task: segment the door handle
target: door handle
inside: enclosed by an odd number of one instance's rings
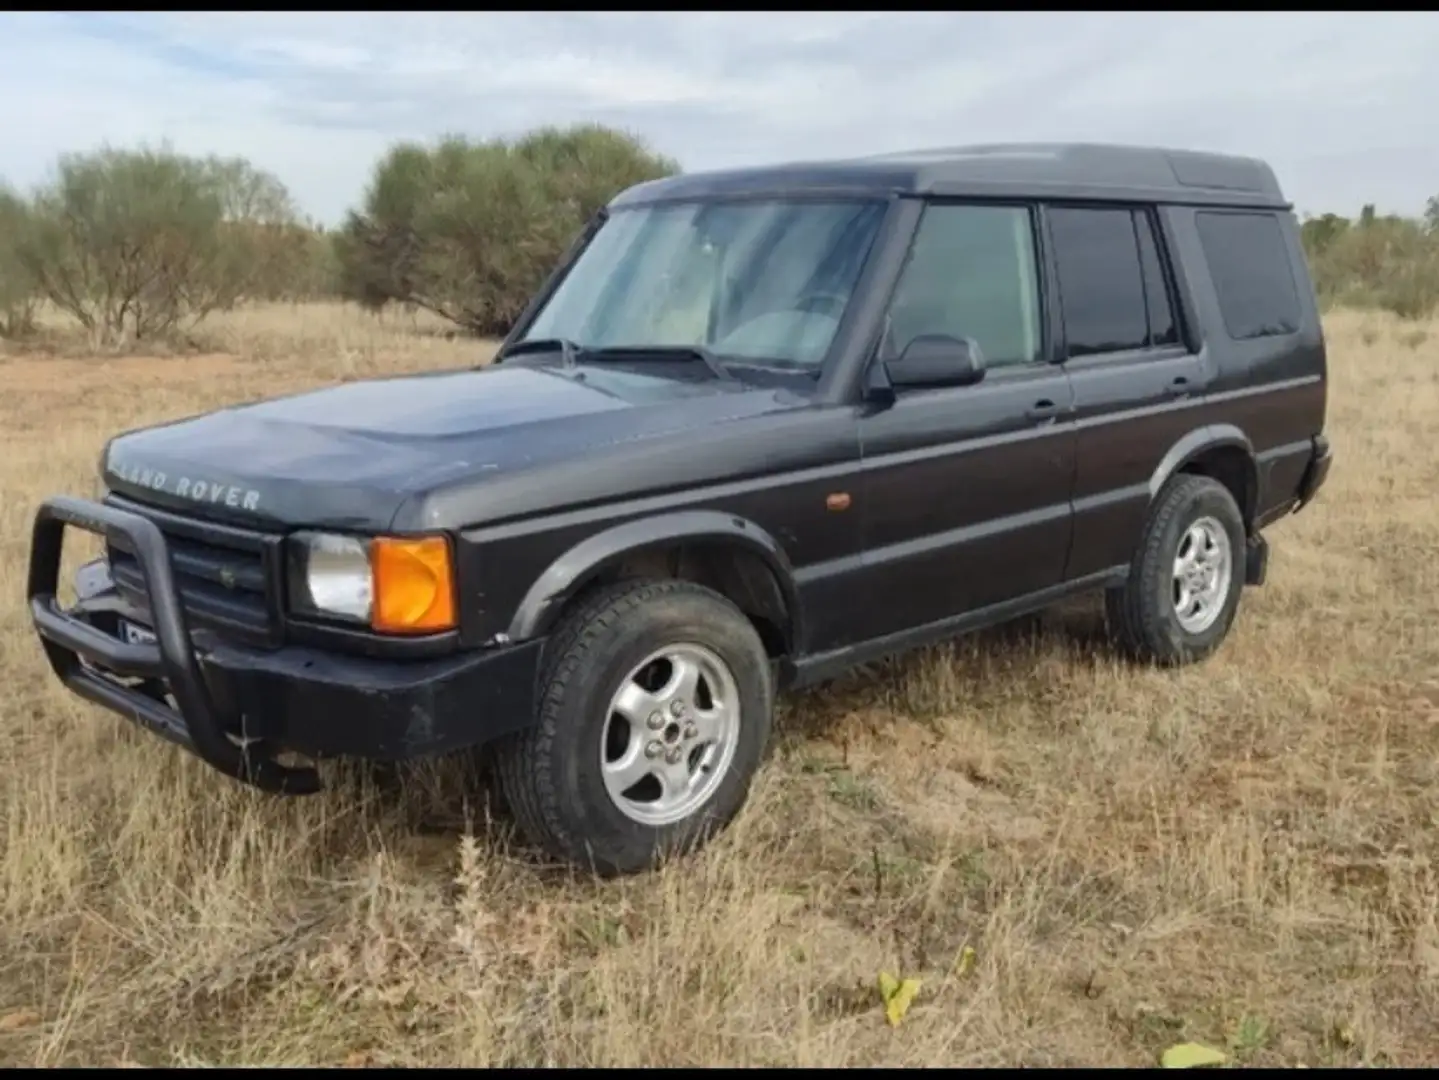
[[[1166,391],[1169,396],[1174,397],[1183,397],[1188,396],[1191,392],[1191,386],[1187,377],[1182,376],[1178,376],[1167,386]]]
[[[1060,409],[1058,405],[1050,400],[1044,399],[1035,403],[1026,413],[1027,418],[1033,422],[1040,423],[1052,420],[1058,416]]]

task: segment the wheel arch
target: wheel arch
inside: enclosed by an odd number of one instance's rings
[[[1258,501],[1258,467],[1252,444],[1242,430],[1230,424],[1215,424],[1195,429],[1176,442],[1160,461],[1148,483],[1151,503],[1171,479],[1181,473],[1206,476],[1224,485],[1230,492],[1239,507],[1246,531],[1252,530]]]
[[[726,596],[751,619],[772,657],[791,654],[802,640],[801,607],[792,569],[784,550],[765,529],[737,515],[713,510],[688,510],[620,523],[589,537],[562,554],[532,583],[516,609],[507,632],[512,641],[520,641],[544,634],[575,599],[593,587],[629,577],[681,578],[706,585]]]

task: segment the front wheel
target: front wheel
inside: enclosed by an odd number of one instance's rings
[[[659,856],[693,850],[730,821],[744,803],[772,725],[773,691],[767,654],[753,626],[733,604],[714,591],[686,581],[631,581],[601,590],[565,617],[549,641],[536,727],[498,748],[500,784],[524,835],[549,853],[607,875],[634,872],[652,866]]]
[[[1105,594],[1108,627],[1120,646],[1136,659],[1168,666],[1198,662],[1213,653],[1225,638],[1236,614],[1243,585],[1245,530],[1242,515],[1231,493],[1221,483],[1204,476],[1180,474],[1162,490],[1152,507],[1141,543],[1125,584]]]

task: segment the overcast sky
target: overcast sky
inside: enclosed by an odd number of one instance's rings
[[[244,156],[283,179],[304,211],[331,224],[359,199],[376,158],[395,140],[512,134],[538,124],[598,121],[630,129],[691,170],[972,142],[1073,140],[1148,143],[1251,154],[1269,159],[1299,210],[1354,212],[1367,200],[1390,212],[1418,213],[1439,182],[1439,15],[1426,13],[842,14],[2,14],[0,22],[0,176],[21,187],[42,179],[61,151],[168,141],[182,151]]]

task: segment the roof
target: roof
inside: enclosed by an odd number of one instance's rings
[[[1271,167],[1255,158],[1162,148],[1080,143],[1034,144],[977,145],[898,152],[841,160],[787,164],[680,175],[638,185],[621,193],[609,204],[614,207],[652,202],[722,197],[796,194],[907,195],[1106,199],[1152,202],[1289,208]]]

